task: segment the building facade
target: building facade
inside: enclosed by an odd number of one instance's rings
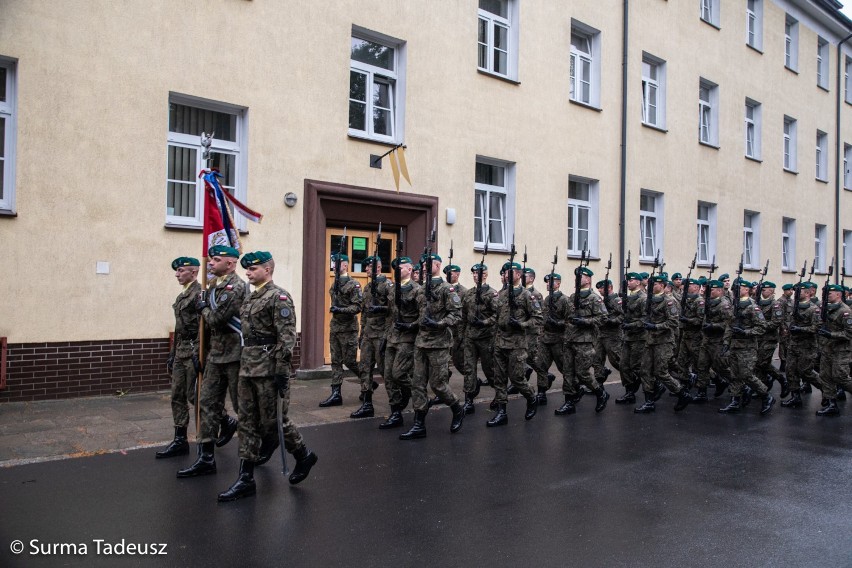
[[[634,268],[653,262],[658,250],[670,272],[685,270],[695,254],[701,271],[715,259],[722,271],[733,272],[742,254],[747,272],[754,274],[770,259],[769,279],[792,282],[804,261],[821,275],[832,262],[852,268],[852,52],[847,42],[852,26],[833,0],[447,0],[425,3],[355,0],[276,2],[257,0],[111,2],[79,0],[59,3],[35,0],[4,2],[0,30],[0,233],[10,265],[1,275],[0,336],[5,337],[1,402],[157,389],[168,385],[164,364],[173,323],[170,306],[178,290],[168,266],[175,256],[202,256],[202,132],[214,132],[211,164],[223,173],[223,186],[266,217],[260,225],[239,221],[245,250],[271,250],[277,261],[275,281],[292,293],[299,311],[298,364],[305,371],[323,366],[330,251],[346,226],[356,275],[363,272],[356,259],[371,253],[378,223],[413,256],[420,253],[436,218],[438,252],[446,256],[452,241],[456,262],[465,268],[478,261],[487,238],[490,264],[500,265],[513,242],[539,271],[547,269],[558,246],[560,271],[570,273],[585,247],[599,275],[611,253],[615,277],[629,252]],[[375,159],[403,143],[410,179],[396,188],[389,157]]]

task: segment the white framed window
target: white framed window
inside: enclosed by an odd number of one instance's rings
[[[598,256],[598,224],[599,210],[598,205],[599,181],[575,176],[571,176],[569,180],[568,195],[568,232],[567,251],[568,255],[580,255],[584,247],[594,256]]]
[[[705,264],[709,265],[716,254],[716,215],[717,209],[716,204],[702,202],[698,202],[697,211],[697,262],[700,264]]]
[[[699,0],[700,8],[700,18],[704,21],[716,27],[720,27],[720,6],[721,0]]]
[[[513,79],[517,79],[518,43],[518,6],[519,0],[479,0],[478,17],[478,69],[487,72]]]
[[[650,54],[643,52],[642,61],[642,123],[659,128],[665,128],[666,92],[666,62]]]
[[[823,38],[818,36],[817,47],[817,85],[825,90],[829,89],[829,42]]]
[[[699,141],[705,144],[718,146],[718,137],[719,89],[718,85],[701,77],[699,84]]]
[[[0,211],[11,213],[16,212],[15,188],[16,190],[15,179],[17,122],[16,101],[16,72],[17,68],[16,61],[0,56]]]
[[[852,171],[849,170],[852,168],[852,145],[844,144],[843,172],[844,188],[847,189],[852,189]]]
[[[197,177],[201,170],[207,168],[217,168],[222,175],[220,182],[223,188],[245,204],[246,198],[247,158],[245,148],[247,136],[246,108],[170,92],[167,143],[166,216],[166,226],[201,228],[203,224],[202,214],[203,210],[204,182]],[[204,162],[200,136],[202,132],[213,134],[209,164]],[[238,215],[235,220],[238,229],[245,230],[245,220]]]
[[[827,272],[827,229],[826,225],[816,224],[815,227],[814,250],[814,261],[815,271],[822,272]]]
[[[795,236],[796,228],[796,222],[794,218],[782,218],[782,253],[781,266],[782,270],[796,270],[796,240]]]
[[[760,217],[759,213],[750,211],[745,211],[744,215],[743,232],[743,265],[747,268],[760,268]]]
[[[852,103],[852,59],[848,55],[845,59],[844,73],[845,99],[847,103]]]
[[[761,159],[761,142],[762,104],[746,97],[745,104],[745,155],[750,158],[757,159]]]
[[[785,20],[785,67],[793,71],[798,71],[798,43],[799,37],[798,21],[788,14]]]
[[[663,234],[664,211],[663,194],[643,189],[640,195],[640,260],[653,261],[658,250],[662,256],[664,252],[663,243]]]
[[[852,276],[852,230],[843,230],[843,236],[842,253],[843,263],[841,266],[841,272],[845,266],[846,273],[845,271],[846,278]]]
[[[785,115],[784,117],[783,140],[783,165],[784,169],[793,172],[797,171],[797,154],[796,150],[797,142],[797,120]]]
[[[595,107],[600,107],[600,81],[601,35],[600,31],[573,19],[571,23],[570,83],[570,96],[571,100]]]
[[[763,0],[747,0],[746,5],[746,44],[755,49],[761,51],[763,47]]]
[[[475,172],[474,248],[483,249],[487,237],[490,251],[508,251],[514,229],[515,191],[514,187],[515,171],[514,163],[477,156]]]
[[[827,163],[828,153],[828,135],[824,132],[818,130],[816,136],[816,166],[815,171],[816,179],[823,181],[828,181],[828,167]]]
[[[353,26],[350,42],[350,67],[349,118],[348,131],[349,135],[389,143],[399,143],[403,138],[405,54],[403,41],[381,34]]]

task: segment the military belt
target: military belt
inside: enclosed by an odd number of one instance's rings
[[[254,346],[258,346],[273,345],[277,343],[277,337],[272,336],[268,337],[249,337],[244,339],[244,346],[249,347]]]

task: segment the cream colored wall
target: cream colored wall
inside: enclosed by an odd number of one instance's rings
[[[546,271],[556,245],[564,252],[568,176],[577,175],[600,180],[600,253],[617,257],[621,78],[621,1],[521,1],[519,86],[476,73],[476,0],[449,0],[438,3],[390,2],[376,0],[273,2],[239,0],[115,2],[7,2],[0,20],[0,54],[18,58],[17,218],[0,218],[0,235],[13,269],[0,274],[0,333],[14,342],[164,337],[173,325],[170,306],[178,290],[168,264],[178,255],[201,256],[201,233],[164,229],[165,148],[169,91],[248,107],[248,204],[266,214],[262,225],[251,225],[244,247],[273,251],[278,267],[275,280],[301,302],[303,183],[306,178],[392,190],[390,171],[368,168],[369,156],[387,148],[346,136],[350,31],[354,24],[407,42],[405,139],[413,186],[401,190],[439,196],[441,253],[453,238],[458,263],[466,268],[480,257],[472,248],[473,174],[476,155],[517,162],[516,241],[529,246],[531,265]],[[773,34],[784,16],[767,1],[765,55],[746,53],[739,24],[725,4],[721,32],[699,22],[691,2],[632,2],[630,79],[627,238],[635,257],[638,245],[638,190],[643,187],[666,192],[666,247],[671,266],[691,259],[696,197],[720,203],[720,251],[729,251],[728,265],[739,248],[742,208],[751,207],[764,213],[762,255],[781,253],[769,249],[769,219],[792,213],[800,221],[799,258],[806,256],[803,228],[830,211],[829,205],[806,199],[790,213],[774,196],[814,190],[832,196],[833,186],[812,182],[812,138],[823,115],[833,163],[833,50],[831,94],[815,93],[815,73],[803,47],[798,84],[783,68]],[[603,31],[601,112],[569,103],[568,62],[571,17]],[[638,125],[641,50],[669,60],[667,135]],[[723,105],[720,151],[697,145],[695,121],[699,73],[721,85]],[[742,159],[742,102],[746,94],[764,103],[763,165]],[[799,118],[799,177],[780,173],[780,118],[785,112]],[[760,200],[745,195],[740,187],[746,178],[764,186]],[[29,258],[45,266],[44,283],[25,267]],[[301,198],[293,210],[283,206],[283,195],[290,190]],[[95,262],[110,261],[110,275],[95,275]],[[459,223],[445,224],[445,208],[456,208]],[[755,58],[757,70],[727,63]],[[570,274],[572,266],[561,253],[559,271]],[[852,133],[852,112],[846,104],[845,130]],[[816,41],[802,28],[801,46]],[[709,57],[706,71],[696,63]],[[847,207],[845,227],[852,228]]]

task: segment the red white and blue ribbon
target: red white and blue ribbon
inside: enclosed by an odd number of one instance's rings
[[[205,209],[203,233],[204,237],[204,245],[203,256],[207,256],[207,250],[214,245],[224,245],[232,247],[242,252],[241,242],[234,221],[227,203],[233,204],[235,210],[248,219],[260,223],[263,215],[249,208],[235,198],[221,187],[218,178],[222,177],[220,173],[215,170],[201,170],[199,177],[204,179],[205,189]]]

